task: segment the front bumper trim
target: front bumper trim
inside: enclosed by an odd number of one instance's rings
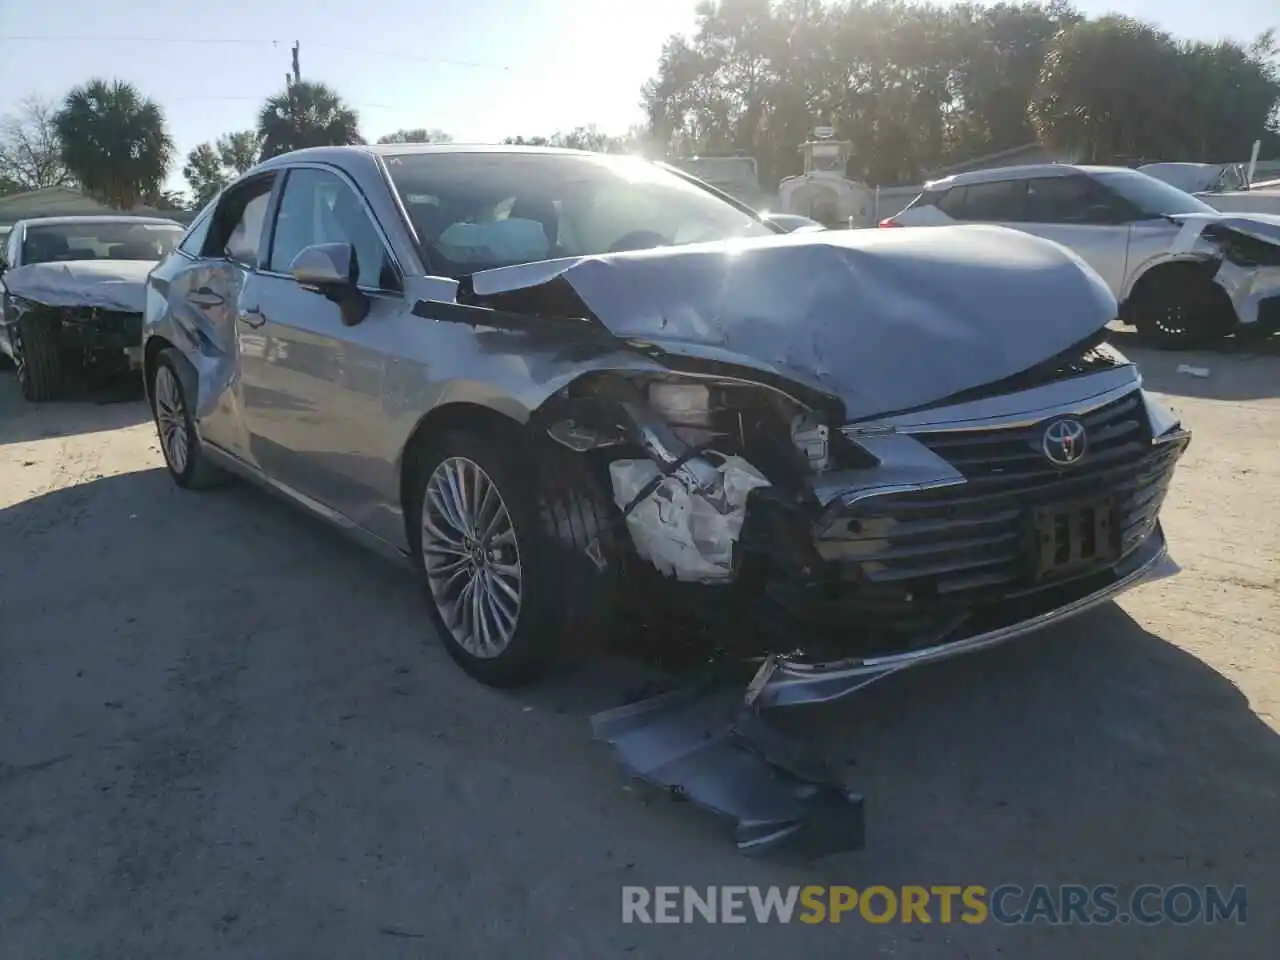
[[[764,662],[749,685],[745,697],[746,704],[755,709],[825,703],[838,700],[884,677],[903,669],[946,659],[991,647],[1042,629],[1106,603],[1135,586],[1176,575],[1181,569],[1171,557],[1158,529],[1155,535],[1161,537],[1158,551],[1139,567],[1099,590],[1044,613],[995,630],[905,653],[816,664],[800,663],[790,656],[771,655]]]

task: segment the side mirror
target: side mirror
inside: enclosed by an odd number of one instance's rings
[[[344,325],[353,326],[361,322],[368,315],[370,300],[357,286],[358,264],[354,249],[349,243],[327,243],[309,246],[300,251],[290,266],[290,272],[294,280],[304,289],[318,293],[339,306]]]

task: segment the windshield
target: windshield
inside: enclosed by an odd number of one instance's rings
[[[29,225],[24,232],[21,261],[25,265],[58,261],[107,260],[160,260],[172,250],[185,229],[177,224],[140,223],[105,220],[61,224]]]
[[[583,256],[742,237],[769,236],[778,232],[742,210],[671,172],[639,158],[498,152],[445,152],[388,155],[383,159],[433,267],[456,277],[491,268],[556,258]]]
[[[1217,210],[1186,192],[1153,177],[1135,170],[1096,172],[1095,178],[1131,204],[1141,213],[1150,217],[1159,217],[1171,215],[1203,213],[1218,214]]]

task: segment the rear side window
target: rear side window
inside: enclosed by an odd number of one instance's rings
[[[937,205],[953,219],[980,222],[1017,222],[1025,219],[1025,204],[1027,180],[1004,180],[971,184],[953,189]]]
[[[940,200],[946,197],[948,191],[942,190],[924,190],[911,201],[904,210],[933,206],[938,206]]]
[[[189,228],[186,235],[178,246],[180,251],[190,257],[198,258],[203,250],[216,204],[216,200],[207,205],[197,216]]]

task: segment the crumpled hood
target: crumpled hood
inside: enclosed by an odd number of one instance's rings
[[[50,262],[17,267],[0,277],[4,285],[13,295],[52,307],[90,307],[135,313],[143,312],[145,304],[145,286],[147,274],[157,265],[154,261],[136,260],[94,260]]]
[[[851,420],[922,406],[1018,374],[1087,340],[1117,316],[1117,304],[1101,279],[1079,257],[1055,243],[998,226],[820,232],[672,247],[495,269],[474,274],[469,283],[478,302],[501,302],[503,310],[520,310],[520,296],[529,293],[530,312],[548,313],[537,305],[551,299],[565,305],[565,283],[587,312],[619,337],[653,343],[670,352],[751,366],[807,384],[841,399]],[[534,295],[558,286],[554,299]]]

